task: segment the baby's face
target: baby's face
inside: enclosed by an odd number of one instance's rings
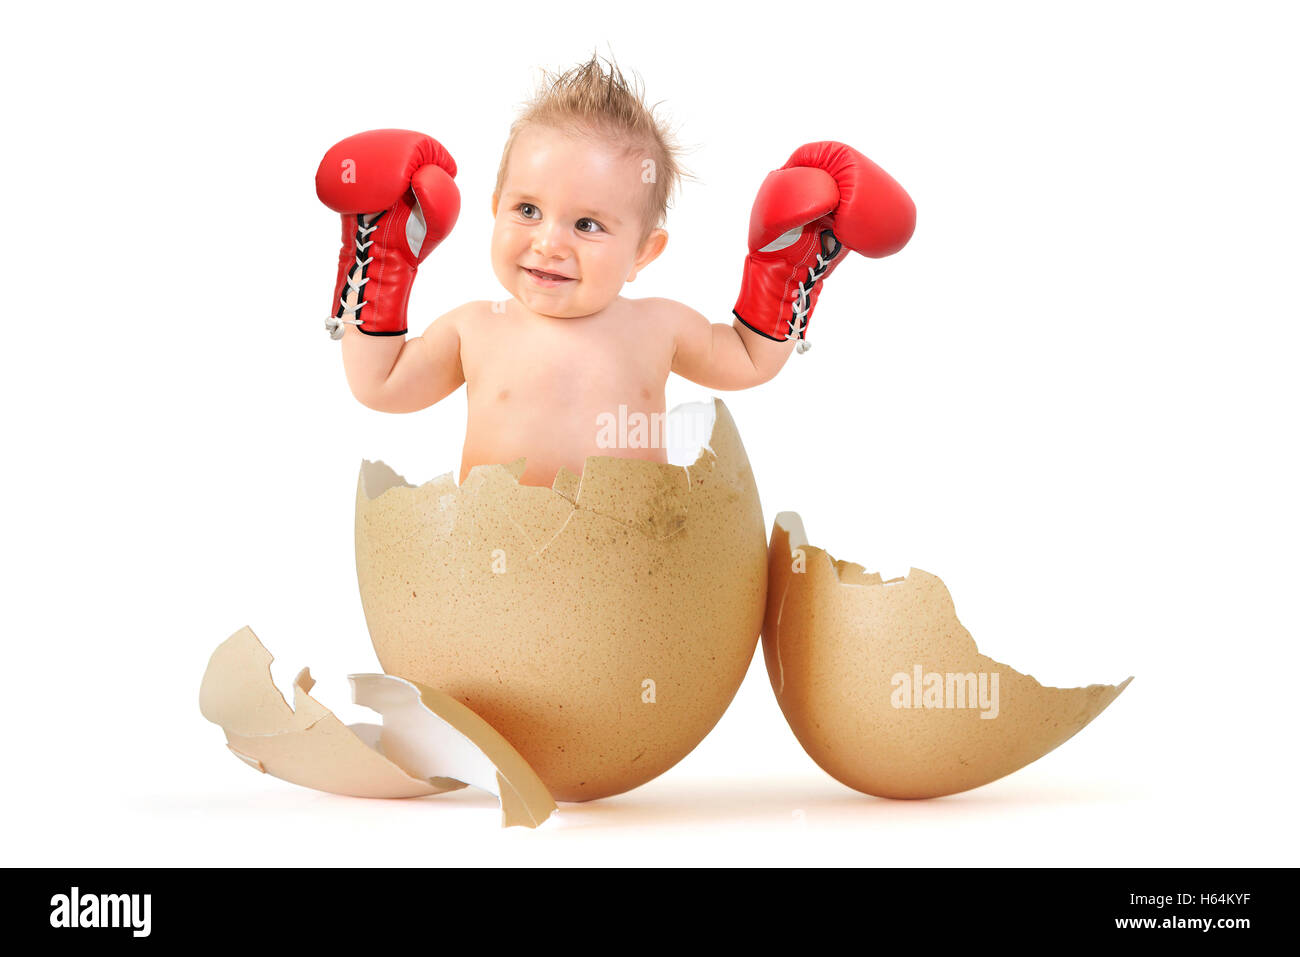
[[[642,243],[648,184],[642,183],[640,160],[595,137],[575,137],[544,126],[529,126],[519,132],[511,149],[501,193],[493,199],[492,264],[499,281],[522,303],[537,314],[559,318],[575,318],[598,313],[617,297],[623,285],[660,253],[668,235],[658,228]]]

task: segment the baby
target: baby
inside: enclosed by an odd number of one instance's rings
[[[347,139],[328,152],[317,174],[318,195],[345,220],[331,334],[341,337],[347,384],[358,401],[381,412],[410,412],[428,407],[467,384],[468,420],[459,480],[475,465],[527,459],[522,483],[550,486],[561,466],[580,475],[587,456],[607,455],[667,461],[665,443],[610,448],[607,424],[612,416],[662,418],[669,371],[717,390],[739,390],[775,377],[804,333],[823,281],[850,249],[872,256],[892,254],[910,238],[916,212],[905,192],[866,157],[838,143],[805,146],[763,184],[753,210],[742,291],[731,324],[715,324],[685,304],[662,298],[628,299],[620,292],[663,252],[668,236],[663,227],[668,201],[681,176],[676,150],[662,126],[617,69],[593,60],[551,80],[510,129],[493,196],[492,266],[510,299],[468,302],[435,320],[419,338],[406,339],[406,306],[416,267],[451,230],[459,209],[452,159],[435,140],[409,131],[376,130]]]

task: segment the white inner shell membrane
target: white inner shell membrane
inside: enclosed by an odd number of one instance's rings
[[[703,450],[709,448],[708,443],[711,438],[716,416],[715,402],[710,400],[679,404],[667,413],[665,421],[667,456],[669,465],[686,467],[694,464]]]
[[[419,691],[411,683],[395,676],[375,674],[349,675],[355,703],[374,710],[383,716],[384,722],[379,742],[367,741],[408,774],[418,778],[450,777],[496,795],[499,791],[496,765],[465,735],[430,711],[422,704]]]

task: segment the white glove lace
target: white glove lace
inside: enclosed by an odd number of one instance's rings
[[[349,306],[348,301],[350,295],[359,301],[363,293],[362,287],[370,280],[365,275],[365,270],[375,257],[360,258],[374,241],[366,238],[377,228],[376,223],[384,213],[357,216],[357,230],[354,238],[355,252],[355,262],[345,278],[345,288],[336,314],[324,321],[332,340],[341,339],[344,333],[343,324],[361,326],[362,320],[356,314],[369,302],[361,301]]]
[[[807,278],[796,287],[792,302],[792,312],[789,323],[788,339],[797,335],[798,341],[796,348],[797,352],[802,354],[812,347],[805,339],[806,327],[810,310],[811,294],[816,285],[824,276],[832,263],[842,250],[842,246],[832,233],[823,233],[823,237],[829,235],[834,247],[816,256],[816,266],[810,268]]]

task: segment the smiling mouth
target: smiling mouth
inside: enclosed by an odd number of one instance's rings
[[[574,281],[574,277],[567,276],[542,270],[526,267],[522,267],[535,281],[543,285],[554,286],[561,284],[565,282]]]

